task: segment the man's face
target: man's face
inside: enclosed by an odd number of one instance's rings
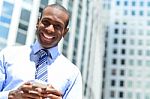
[[[66,13],[59,9],[50,7],[46,7],[48,8],[45,8],[43,14],[41,18],[37,24],[37,36],[40,43],[43,48],[50,48],[56,46],[64,35],[67,33],[68,29],[66,26],[66,22],[68,19],[68,15]]]

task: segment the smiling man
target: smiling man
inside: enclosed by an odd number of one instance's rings
[[[81,74],[78,68],[73,64],[58,51],[58,44],[61,39],[65,36],[68,31],[69,15],[68,11],[62,6],[57,4],[53,4],[45,7],[40,18],[39,19],[36,26],[37,30],[36,29],[37,39],[36,41],[33,45],[29,46],[18,46],[8,47],[2,50],[0,54],[0,99],[82,99],[82,81]]]

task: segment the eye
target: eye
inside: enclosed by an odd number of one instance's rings
[[[54,25],[54,28],[57,30],[62,30],[62,27],[59,25]]]
[[[46,20],[42,20],[42,24],[46,27],[50,25],[50,22]]]

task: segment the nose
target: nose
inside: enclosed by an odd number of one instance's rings
[[[50,25],[45,28],[48,32],[49,33],[54,32],[54,26],[52,24]]]

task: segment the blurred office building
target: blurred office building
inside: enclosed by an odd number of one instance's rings
[[[150,45],[150,0],[109,0],[109,7],[110,15],[109,22],[106,32],[105,30],[106,36],[105,34],[106,40],[106,45],[104,67],[104,71],[103,92],[102,99],[150,99]]]
[[[104,45],[104,36],[103,31],[106,29],[103,29],[103,24],[105,24],[105,20],[101,20],[103,19],[101,18],[105,16],[100,13],[102,11],[103,13],[102,6],[102,0],[0,0],[0,49],[2,49],[7,46],[17,45],[18,46],[26,44],[29,45],[31,44],[35,41],[36,37],[35,33],[37,20],[40,15],[40,13],[45,6],[45,5],[54,3],[58,3],[62,5],[69,10],[71,18],[70,19],[69,28],[70,28],[69,32],[64,39],[62,39],[60,44],[59,47],[60,51],[70,60],[79,67],[80,70],[82,74],[83,80],[83,99],[100,99],[101,95],[102,79],[102,72]]]

